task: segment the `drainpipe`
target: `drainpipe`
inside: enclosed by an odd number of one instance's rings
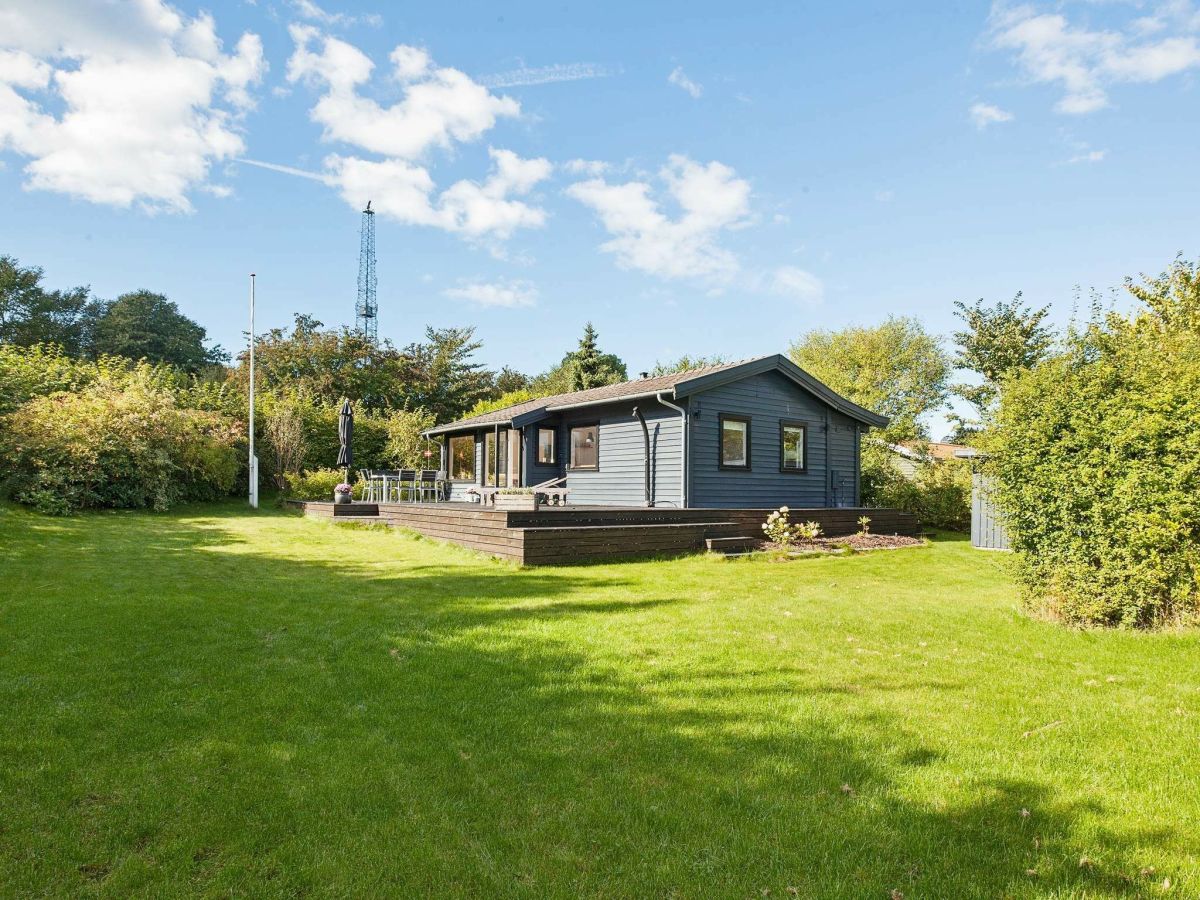
[[[688,450],[689,417],[686,408],[677,405],[665,399],[661,392],[654,396],[659,403],[680,413],[681,417],[681,451],[680,474],[681,483],[680,492],[680,508],[686,508],[688,504],[687,472]]]
[[[647,424],[644,417],[639,408],[635,406],[632,411],[632,415],[637,418],[643,431],[644,451],[644,503],[646,507],[653,507],[654,503],[651,496],[651,477],[650,444]]]

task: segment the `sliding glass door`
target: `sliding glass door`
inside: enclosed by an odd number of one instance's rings
[[[520,447],[521,437],[518,431],[511,429],[499,429],[499,441],[495,431],[490,431],[485,434],[485,485],[495,487],[518,486],[520,481]]]

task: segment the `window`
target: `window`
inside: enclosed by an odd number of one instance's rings
[[[554,465],[556,461],[556,441],[557,431],[553,428],[538,428],[537,464],[548,465]]]
[[[570,468],[577,470],[598,470],[598,425],[587,425],[570,428]]]
[[[806,469],[806,445],[807,427],[803,423],[780,421],[780,471],[785,472],[803,473]]]
[[[449,442],[450,464],[450,478],[455,481],[475,481],[475,436],[468,435],[451,438]]]
[[[720,447],[719,452],[719,468],[726,469],[750,470],[750,418],[720,414],[719,419]]]

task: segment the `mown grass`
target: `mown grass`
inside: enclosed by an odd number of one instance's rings
[[[528,571],[418,538],[224,506],[168,514],[104,514],[57,520],[0,508],[0,891],[9,896],[764,897],[888,898],[1200,896],[1200,635],[1077,632],[1021,615],[1002,558],[949,539],[918,549],[783,563],[692,558]]]

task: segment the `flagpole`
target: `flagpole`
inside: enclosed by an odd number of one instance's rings
[[[258,509],[258,462],[255,452],[255,274],[250,272],[250,333],[249,356],[249,458],[248,462],[249,476],[249,504],[253,509]]]

